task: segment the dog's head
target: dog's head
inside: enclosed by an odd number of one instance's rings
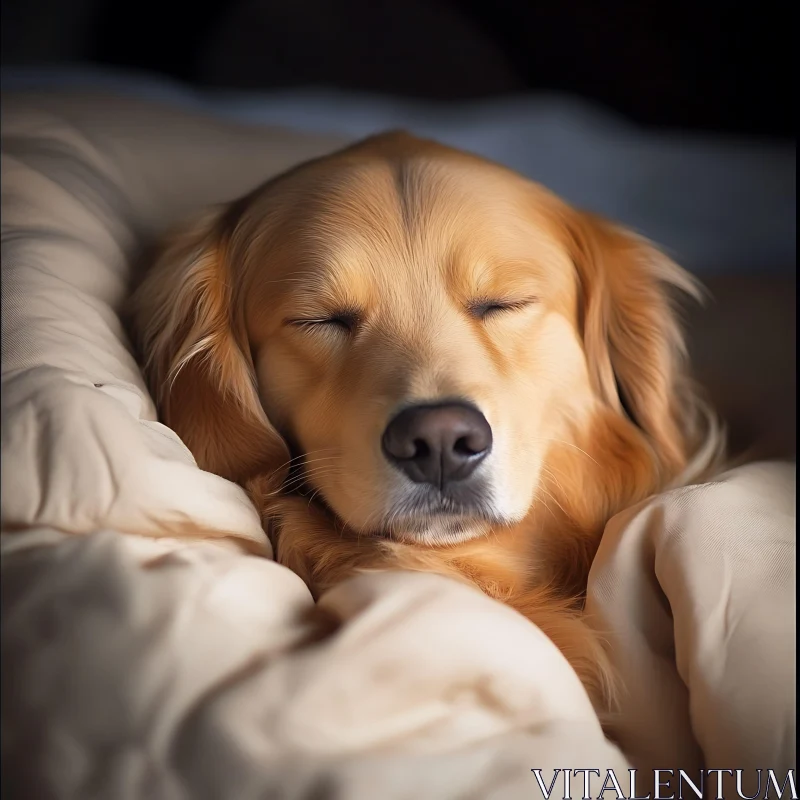
[[[584,504],[603,502],[608,509],[666,484],[684,471],[703,445],[700,405],[684,370],[683,340],[671,305],[670,290],[697,291],[691,279],[649,243],[602,220],[574,210],[541,187],[497,165],[402,133],[374,138],[283,175],[235,204],[209,212],[170,238],[136,298],[136,321],[151,383],[166,422],[182,437],[201,467],[242,483],[267,475],[283,481],[293,455],[313,493],[352,531],[427,543],[457,542],[521,520],[540,502]]]

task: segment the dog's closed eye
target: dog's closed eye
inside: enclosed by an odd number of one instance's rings
[[[532,305],[539,301],[537,297],[527,297],[519,299],[478,299],[471,302],[467,305],[467,309],[472,316],[482,320],[494,315],[523,309]]]
[[[342,311],[328,315],[316,317],[301,318],[288,320],[288,324],[301,328],[335,330],[342,333],[349,334],[353,332],[359,321],[359,315],[353,311]]]

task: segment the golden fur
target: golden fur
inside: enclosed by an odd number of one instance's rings
[[[611,680],[600,639],[580,615],[587,575],[606,522],[617,512],[665,487],[694,480],[718,463],[723,437],[687,374],[683,337],[671,302],[674,290],[698,297],[695,281],[648,242],[598,217],[575,210],[541,187],[493,163],[403,134],[385,134],[292,170],[231,205],[208,211],[169,237],[134,300],[134,321],[148,377],[165,422],[181,436],[201,467],[243,484],[262,512],[280,560],[304,577],[316,596],[357,569],[402,568],[435,571],[466,580],[517,609],[543,629],[569,659],[600,709],[608,704]],[[491,492],[491,511],[450,518],[396,511],[409,488],[381,455],[380,436],[394,410],[406,403],[464,397],[479,408],[491,425],[496,441],[483,473]],[[470,311],[477,302],[490,309],[478,317]]]

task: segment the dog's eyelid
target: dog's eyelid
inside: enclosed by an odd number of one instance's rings
[[[322,326],[333,327],[338,327],[345,331],[350,332],[359,324],[360,318],[359,312],[351,311],[341,311],[334,313],[310,317],[294,318],[286,320],[286,324],[296,327],[305,327],[310,328]]]
[[[471,301],[467,306],[467,310],[475,317],[479,319],[483,319],[488,315],[496,313],[508,312],[522,309],[538,302],[538,298],[533,296],[513,299],[491,299],[483,298]]]

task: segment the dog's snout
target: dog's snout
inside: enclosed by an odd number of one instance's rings
[[[383,451],[388,460],[416,483],[427,483],[443,488],[449,483],[466,479],[489,453],[492,445],[492,429],[480,411],[466,404],[449,403],[437,405],[417,405],[404,409],[391,420],[384,432],[382,439]]]

